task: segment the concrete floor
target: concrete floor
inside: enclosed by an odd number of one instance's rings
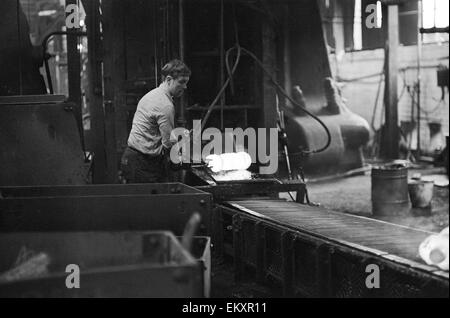
[[[370,172],[366,174],[352,177],[330,180],[323,182],[312,182],[308,183],[308,189],[310,200],[319,203],[324,207],[337,211],[371,217],[398,224],[433,232],[438,232],[449,225],[449,191],[448,187],[440,187],[434,186],[434,190],[431,213],[426,216],[415,216],[413,213],[421,211],[413,210],[410,216],[394,217],[376,217],[372,215],[371,188],[371,179]],[[439,174],[445,174],[445,169],[440,169],[417,169],[408,171],[410,176],[414,174],[419,173],[423,176]]]

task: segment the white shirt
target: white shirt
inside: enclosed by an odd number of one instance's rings
[[[174,122],[175,110],[172,98],[167,92],[162,85],[152,90],[143,97],[139,102],[134,116],[131,130],[128,141],[128,146],[145,154],[156,156],[161,154],[163,147],[169,149],[173,144],[170,139],[171,132],[174,128]]]

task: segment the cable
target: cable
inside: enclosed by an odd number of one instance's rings
[[[372,115],[371,126],[374,131],[376,131],[375,126],[375,120],[376,112],[378,109],[378,102],[381,90],[381,85],[384,80],[384,73],[381,73],[380,75],[380,79],[378,84],[376,98],[373,113]]]
[[[228,76],[226,81],[208,108],[208,110],[201,123],[201,130],[203,130],[213,110],[214,106],[232,80],[235,71],[239,63],[242,52],[243,52],[250,56],[269,78],[274,86],[278,89],[280,93],[294,105],[317,121],[324,129],[327,135],[327,142],[323,147],[313,150],[301,150],[300,153],[305,154],[310,154],[322,152],[330,146],[331,142],[331,135],[329,129],[322,120],[302,106],[290,97],[274,78],[271,73],[267,70],[262,62],[250,51],[240,46],[236,20],[234,2],[233,3],[233,10],[234,24],[235,38],[236,42],[234,46],[227,50],[225,59]],[[233,50],[237,50],[237,58],[232,68],[230,70],[229,59],[230,55]],[[193,129],[189,132],[192,133]]]
[[[209,105],[208,110],[203,119],[201,123],[201,130],[203,130],[206,123],[213,110],[213,108],[229,84],[236,69],[239,63],[241,55],[241,47],[235,45],[235,46],[231,48],[226,51],[226,58],[225,56],[226,63],[228,66],[228,61],[230,54],[233,50],[237,48],[238,52],[237,53],[237,57],[232,69],[231,70],[229,76],[211,104]]]
[[[240,48],[239,35],[237,23],[236,12],[235,3],[233,0],[232,4],[233,22],[233,23],[235,39],[235,44]],[[234,96],[234,84],[232,75],[231,71],[229,67],[228,59],[226,59],[226,65],[227,71],[230,77],[230,88],[232,96]]]
[[[428,116],[429,115],[433,114],[438,111],[441,107],[441,106],[445,100],[446,99],[440,99],[437,104],[438,105],[434,106],[431,110],[426,110],[421,107],[420,108],[421,112]]]
[[[302,111],[310,116],[322,125],[327,135],[327,143],[321,148],[313,150],[302,150],[301,153],[306,154],[318,153],[323,151],[327,149],[331,143],[331,135],[329,130],[327,126],[323,122],[320,118],[313,114],[291,98],[272,76],[269,71],[265,68],[263,64],[253,53],[246,49],[241,47],[240,49],[245,53],[251,57],[270,79],[271,81],[284,97],[286,98],[293,104],[301,109]]]
[[[445,98],[443,99],[439,99],[437,105],[432,108],[431,110],[427,110],[420,106],[419,108],[421,112],[425,114],[427,116],[433,114],[440,109],[442,104],[445,100]],[[408,91],[409,94],[411,99],[414,106],[417,106],[418,103],[415,96],[417,91],[416,87],[414,87],[413,92]],[[432,98],[436,101],[438,99],[434,98]]]
[[[291,198],[293,202],[297,201],[295,200],[294,199],[290,192],[287,192]]]
[[[348,78],[338,77],[335,79],[339,82],[348,83],[362,81],[362,80],[380,76],[384,75],[384,71],[383,72],[372,74],[367,75],[353,78]],[[367,82],[372,84],[375,82]],[[384,67],[382,68],[384,69]],[[375,83],[377,83],[376,81]]]
[[[406,90],[406,87],[408,86],[404,85],[403,84],[402,90],[398,98],[398,102],[399,101],[403,98],[403,96]]]
[[[399,97],[399,102],[403,96],[405,89],[408,88],[408,93],[412,101],[413,107],[417,106],[418,102],[416,100],[417,86],[416,84],[412,85],[408,85],[406,81],[405,74],[405,69],[403,69],[402,72],[403,86],[402,91]],[[423,107],[419,107],[420,111],[428,117],[429,115],[433,114],[440,109],[443,102],[445,102],[445,94],[444,97],[439,99],[435,98],[432,99],[438,102],[437,103],[431,110],[424,109]],[[411,92],[409,88],[411,88],[409,87],[413,86],[413,91]]]

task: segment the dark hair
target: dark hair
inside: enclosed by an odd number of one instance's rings
[[[162,80],[164,81],[166,77],[170,75],[172,78],[176,79],[180,76],[189,76],[191,75],[191,71],[185,63],[180,60],[176,59],[170,61],[166,64],[164,66],[161,70]]]

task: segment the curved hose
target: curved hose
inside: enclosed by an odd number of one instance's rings
[[[328,128],[322,120],[317,116],[313,114],[291,98],[272,76],[269,71],[265,68],[263,64],[253,53],[237,44],[231,48],[227,50],[226,57],[226,64],[229,75],[227,80],[209,108],[207,113],[202,122],[202,130],[212,110],[212,107],[217,101],[220,97],[227,86],[228,86],[238,64],[242,52],[246,53],[247,55],[251,57],[270,79],[274,85],[281,93],[285,97],[291,102],[297,106],[297,107],[317,121],[324,129],[327,135],[327,143],[322,147],[318,149],[314,150],[302,150],[301,153],[305,154],[309,154],[322,152],[330,146],[331,142],[331,136],[330,132]],[[228,59],[231,52],[236,49],[237,51],[237,60],[230,71],[229,63]]]
[[[241,55],[241,48],[238,44],[233,47],[229,48],[226,52],[226,56],[225,56],[227,67],[228,72],[229,70],[229,75],[227,79],[222,87],[219,92],[209,106],[207,112],[201,122],[201,126],[200,133],[204,130],[205,125],[211,114],[215,105],[224,92],[228,85],[229,85],[233,75],[239,63]],[[234,49],[237,49],[237,55],[236,60],[233,66],[230,71],[229,65],[229,62],[228,62],[230,54]],[[192,128],[189,132],[189,137],[193,133],[193,129]]]
[[[204,127],[213,109],[213,108],[219,99],[222,95],[229,84],[236,69],[239,63],[241,55],[241,50],[242,48],[238,45],[234,45],[236,46],[232,47],[226,51],[226,58],[225,56],[227,66],[227,70],[229,70],[229,65],[228,60],[231,52],[235,49],[237,49],[237,57],[232,69],[231,70],[227,79],[217,95],[213,101],[208,108],[208,110],[203,119],[201,125],[201,127],[202,131]]]
[[[232,87],[231,85],[232,93],[234,90],[232,81],[233,75],[238,65],[242,52],[243,52],[250,56],[271,80],[275,87],[279,90],[281,94],[305,113],[307,114],[317,121],[324,129],[327,135],[327,143],[321,148],[313,150],[301,150],[301,154],[311,154],[325,151],[331,145],[331,135],[329,129],[322,120],[291,98],[273,77],[271,73],[266,69],[261,61],[250,51],[240,46],[239,39],[236,15],[236,10],[234,2],[232,3],[235,39],[236,43],[235,45],[226,51],[225,61],[228,74],[228,77],[216,97],[210,105],[206,114],[201,123],[201,131],[202,131],[212,111],[215,104],[222,95],[231,81]],[[236,49],[237,51],[237,57],[232,69],[230,69],[229,60],[230,53]],[[189,132],[192,133],[193,129]]]

